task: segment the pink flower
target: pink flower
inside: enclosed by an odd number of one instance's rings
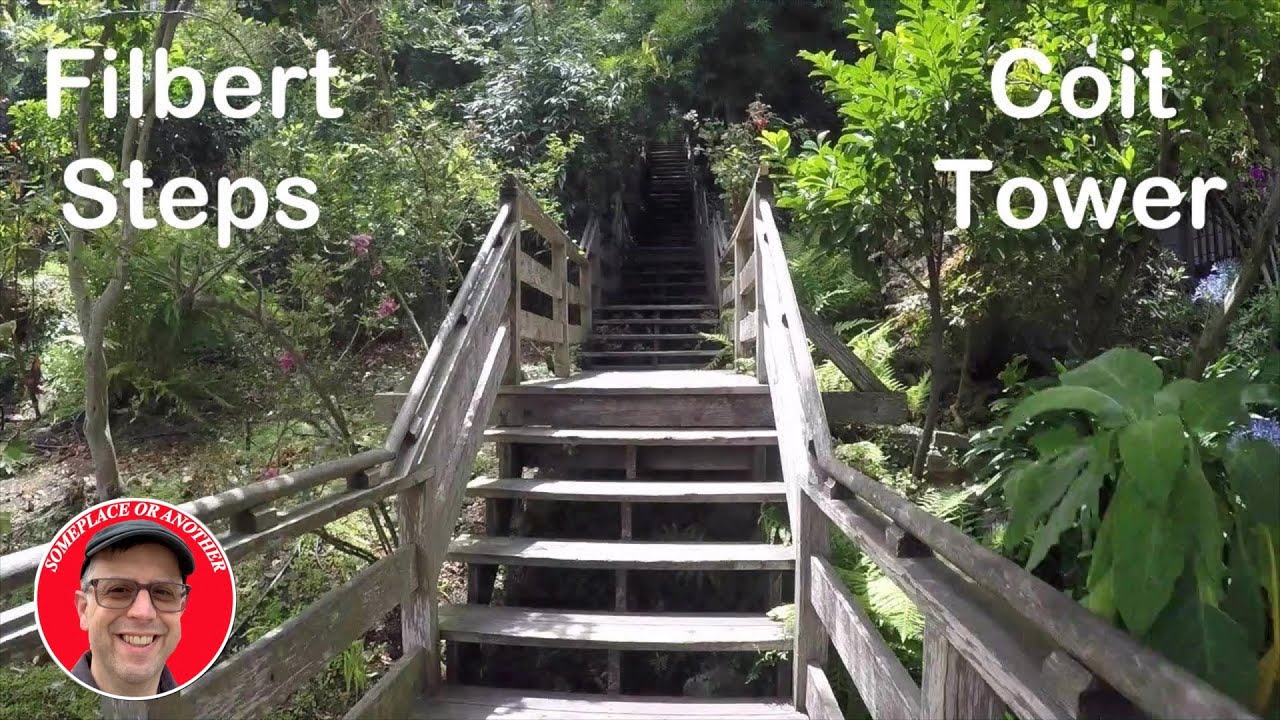
[[[270,479],[279,476],[280,472],[278,467],[271,466],[264,469],[261,474],[264,479]]]
[[[371,277],[375,278],[379,277],[383,274],[384,270],[383,264],[381,260],[376,260],[370,269],[370,273]]]
[[[359,234],[352,237],[350,242],[354,253],[358,256],[363,256],[368,253],[373,239],[371,235],[367,234]]]
[[[395,313],[398,309],[398,304],[394,298],[387,296],[375,312],[378,319],[383,319]]]
[[[290,351],[285,351],[278,356],[277,361],[281,370],[287,374],[293,371],[296,367],[297,361],[294,355]]]

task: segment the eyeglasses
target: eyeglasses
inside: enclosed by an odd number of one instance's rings
[[[191,587],[182,583],[166,582],[140,583],[129,579],[117,578],[97,578],[87,582],[94,590],[95,599],[100,606],[109,609],[126,609],[132,605],[141,589],[147,590],[152,604],[156,610],[164,612],[179,612],[185,608]]]

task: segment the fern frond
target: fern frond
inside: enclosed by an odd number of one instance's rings
[[[918,415],[924,412],[931,390],[931,370],[925,372],[918,382],[905,391],[907,405],[911,413]]]
[[[917,501],[917,505],[932,515],[965,531],[973,525],[977,517],[977,509],[974,505],[974,491],[970,488],[928,488]]]

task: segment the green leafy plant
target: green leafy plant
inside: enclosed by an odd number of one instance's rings
[[[1181,379],[1165,384],[1163,371],[1148,355],[1120,347],[1059,375],[1059,384],[1031,394],[1012,409],[999,432],[1025,441],[1025,456],[1008,464],[1001,479],[1011,518],[1005,536],[1006,546],[1026,552],[1025,567],[1036,570],[1055,549],[1088,557],[1081,602],[1098,614],[1117,623],[1228,694],[1262,712],[1269,705],[1274,687],[1280,619],[1280,483],[1280,442],[1262,435],[1263,420],[1250,417],[1250,409],[1280,405],[1280,388],[1239,372],[1201,381]],[[1272,648],[1263,654],[1268,613],[1272,629]]]
[[[368,685],[369,679],[368,668],[363,641],[358,640],[349,646],[340,654],[338,662],[345,689],[348,693],[357,694],[362,693]]]

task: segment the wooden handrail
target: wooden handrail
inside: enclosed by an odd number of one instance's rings
[[[425,358],[418,371],[402,406],[388,434],[384,447],[389,451],[398,452],[417,413],[428,383],[437,364],[444,345],[444,340],[454,329],[462,314],[462,308],[475,286],[477,277],[486,260],[491,256],[513,210],[512,204],[508,202],[502,204],[477,255],[449,309]]]
[[[1006,705],[1021,717],[1078,717],[1084,693],[1111,695],[1108,705],[1170,718],[1255,718],[1244,707],[1089,611],[1044,582],[835,457],[809,351],[803,311],[796,300],[768,194],[768,184],[760,176],[728,242],[733,247],[734,306],[754,298],[758,329],[750,351],[770,388],[797,559],[793,699],[798,709],[819,713],[835,704],[822,668],[828,642],[834,644],[874,717],[987,717]],[[827,559],[826,532],[834,524],[915,602],[927,619],[924,684],[916,689],[871,622],[845,596]],[[744,289],[739,279],[747,256],[756,269],[754,288]],[[751,252],[744,254],[739,243],[751,235]]]

